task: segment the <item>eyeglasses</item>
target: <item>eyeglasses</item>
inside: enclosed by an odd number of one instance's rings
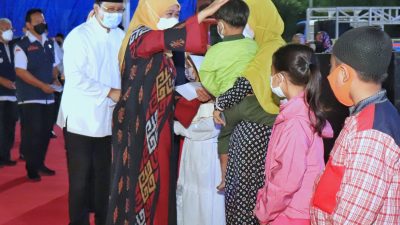
[[[106,12],[111,13],[123,13],[125,10],[125,8],[110,8],[103,6],[100,7]]]

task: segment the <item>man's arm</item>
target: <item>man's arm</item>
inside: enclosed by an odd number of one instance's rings
[[[15,67],[16,75],[25,82],[31,85],[40,89],[44,92],[48,94],[54,93],[54,89],[50,87],[50,85],[43,82],[38,79],[34,76],[27,70],[28,60],[26,55],[22,48],[21,48],[17,45],[14,50]]]
[[[22,79],[25,82],[31,85],[40,89],[44,92],[48,94],[54,93],[54,89],[50,87],[50,85],[43,82],[38,79],[34,76],[28,71],[24,69],[18,68],[15,69],[15,70],[18,77]]]
[[[97,98],[97,104],[101,104],[107,97],[111,99],[115,102],[118,101],[121,93],[120,90],[112,88],[98,81],[91,78],[86,74],[87,72],[88,63],[86,46],[82,41],[79,36],[73,33],[64,41],[64,72],[66,81],[68,85],[80,90],[80,94],[89,96],[93,96]]]
[[[0,85],[8,89],[10,89],[15,90],[16,88],[14,82],[13,82],[10,80],[5,78],[0,75]]]

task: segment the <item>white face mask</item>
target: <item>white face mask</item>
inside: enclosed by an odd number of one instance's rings
[[[221,38],[222,39],[224,39],[224,27],[223,23],[219,22],[221,23],[218,23],[217,27],[217,31],[219,35]]]
[[[254,36],[254,32],[249,25],[250,24],[246,24],[245,29],[244,27],[243,35],[247,38],[254,39],[255,35]]]
[[[284,98],[286,97],[281,88],[279,85],[277,87],[273,87],[272,84],[273,79],[273,75],[271,75],[270,80],[270,85],[272,92],[280,98]],[[284,77],[282,76],[284,75],[278,74],[276,74],[276,76],[281,76],[283,82]]]
[[[13,31],[11,30],[7,30],[3,32],[2,33],[2,38],[6,41],[11,41],[13,37]]]
[[[179,21],[177,18],[173,17],[170,18],[160,18],[159,22],[157,24],[157,28],[160,30],[165,30],[171,28],[180,22]]]
[[[122,20],[122,13],[113,13],[103,12],[103,16],[102,23],[103,26],[110,29],[114,29],[118,27]]]

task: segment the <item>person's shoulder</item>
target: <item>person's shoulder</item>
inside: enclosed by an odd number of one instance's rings
[[[9,42],[9,46],[14,46],[23,38],[18,37],[20,38],[15,38]]]
[[[370,109],[366,109],[364,114],[362,114],[364,111],[360,113],[358,120],[359,124],[360,122],[359,128],[363,128],[360,123],[371,126],[371,128],[389,136],[392,137],[396,144],[400,146],[400,116],[398,111],[388,99],[386,101],[370,106],[369,105]],[[369,128],[366,125],[365,128]]]
[[[250,49],[248,50],[253,50],[258,48],[257,42],[255,40],[248,38],[244,38],[239,41],[241,41],[240,43],[245,47]]]
[[[87,34],[91,33],[89,32],[90,29],[87,23],[87,22],[84,23],[76,27],[72,30],[70,32],[66,37],[64,43],[64,45],[68,45],[68,43],[73,42],[80,42],[84,39],[86,39],[91,36]]]
[[[18,47],[24,48],[30,45],[30,41],[28,37],[26,36],[23,37],[15,42],[15,45],[20,46]]]

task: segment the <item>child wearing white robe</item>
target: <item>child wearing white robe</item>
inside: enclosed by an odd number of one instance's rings
[[[214,124],[213,117],[213,112],[214,108],[213,103],[205,103],[200,106],[197,114],[188,128],[184,128],[179,122],[175,121],[174,126],[175,133],[185,137],[181,156],[177,192],[177,207],[178,225],[225,225],[225,214],[224,203],[225,199],[223,193],[219,192],[216,188],[221,181],[221,173],[217,147],[218,136],[221,128]]]

